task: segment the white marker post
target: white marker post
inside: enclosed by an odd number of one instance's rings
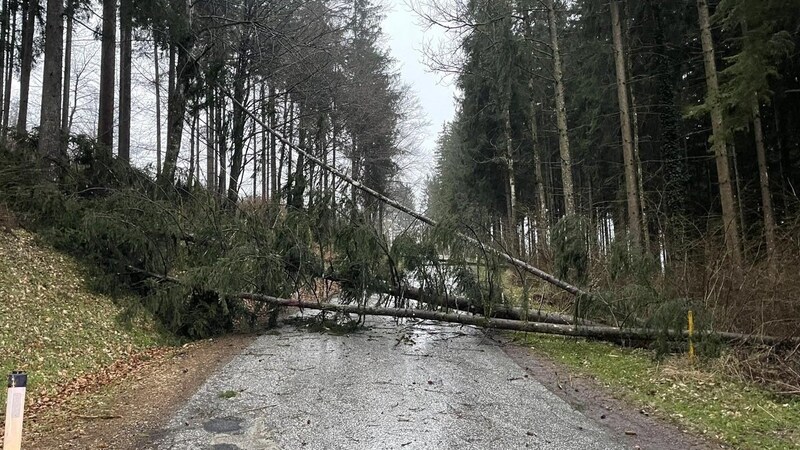
[[[16,371],[8,376],[8,392],[5,425],[4,450],[21,450],[23,421],[27,376],[25,373]]]

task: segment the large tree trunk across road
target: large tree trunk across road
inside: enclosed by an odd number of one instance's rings
[[[660,330],[641,328],[623,328],[601,325],[582,326],[492,318],[467,314],[461,314],[415,309],[407,309],[321,303],[278,298],[259,294],[243,293],[235,295],[239,298],[266,303],[275,306],[279,306],[362,315],[387,316],[399,318],[411,318],[463,324],[495,329],[592,338],[613,341],[625,340],[648,341],[663,337],[673,341],[688,341],[690,336],[687,330],[676,330],[665,333]],[[800,344],[800,338],[782,338],[778,337],[724,332],[712,334],[725,341],[767,345]]]

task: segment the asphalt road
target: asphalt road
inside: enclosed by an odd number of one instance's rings
[[[454,325],[395,321],[383,318],[368,319],[368,329],[343,336],[303,331],[289,325],[279,328],[279,334],[260,336],[250,347],[211,377],[167,425],[153,444],[154,449],[263,449],[508,449],[527,448],[550,449],[602,449],[623,448],[594,423],[532,379],[491,340],[474,328]]]

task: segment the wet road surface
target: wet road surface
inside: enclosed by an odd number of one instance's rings
[[[342,336],[308,332],[286,324],[278,333],[260,336],[249,348],[212,376],[166,426],[151,448],[216,450],[257,449],[608,449],[623,448],[595,424],[530,377],[493,341],[475,328],[449,324],[408,321],[399,324],[388,318],[368,318],[365,330]]]

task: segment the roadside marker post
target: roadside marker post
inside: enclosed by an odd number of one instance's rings
[[[694,362],[695,356],[695,351],[693,339],[694,331],[694,322],[693,311],[689,309],[688,314],[688,325],[689,355],[690,362]]]
[[[4,450],[21,450],[23,419],[27,379],[27,373],[15,371],[8,376],[8,391],[5,423]]]

